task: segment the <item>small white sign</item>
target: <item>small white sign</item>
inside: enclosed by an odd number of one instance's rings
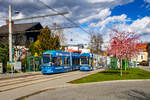
[[[21,70],[21,62],[15,62],[14,67],[14,69],[19,70]]]

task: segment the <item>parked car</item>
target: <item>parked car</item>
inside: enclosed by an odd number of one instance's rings
[[[140,65],[147,66],[148,66],[148,62],[144,60],[141,62],[140,61]]]

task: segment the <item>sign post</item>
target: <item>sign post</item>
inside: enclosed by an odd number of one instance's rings
[[[1,62],[0,65],[0,73],[3,73],[3,66]]]

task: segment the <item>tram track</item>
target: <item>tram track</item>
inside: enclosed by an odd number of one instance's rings
[[[18,76],[13,76],[9,75],[9,77],[0,77],[0,81],[12,79],[22,78],[23,77],[27,77],[39,75],[43,75],[41,73],[37,73],[35,74],[29,74]]]
[[[1,87],[1,84],[11,82],[16,81],[20,81],[26,79],[34,78],[37,77],[41,77],[43,75],[35,75],[37,76],[33,75],[35,76],[29,76],[31,77],[27,76],[29,77],[23,77],[15,78],[4,80],[0,80],[0,84],[1,83],[0,85]]]
[[[45,75],[47,76],[43,75],[42,75],[40,79],[39,76],[35,77],[31,79],[31,77],[28,78],[30,79],[23,79],[23,77],[20,81],[19,78],[16,83],[16,80],[14,80],[7,82],[6,80],[2,82],[4,83],[2,84],[0,84],[0,92],[2,92],[18,88],[34,84],[42,82],[47,81],[58,79],[62,77],[66,77],[70,75],[75,75],[80,73],[76,71],[77,72],[69,72],[69,74],[67,73],[56,74],[50,75]]]
[[[23,82],[34,81],[34,80],[39,80],[39,79],[47,78],[47,77],[31,77],[27,79],[21,78],[21,79],[16,79],[16,80],[8,80],[8,82],[7,81],[4,81],[4,82],[0,82],[1,84],[0,84],[0,87],[7,86],[7,85],[18,84]],[[9,82],[9,83],[8,83]]]

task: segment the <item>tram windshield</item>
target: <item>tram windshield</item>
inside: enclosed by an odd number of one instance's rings
[[[43,55],[42,57],[43,63],[49,63],[51,59],[51,55]]]
[[[88,65],[89,64],[89,60],[87,56],[83,56],[82,58],[81,56],[81,64],[84,65]]]

